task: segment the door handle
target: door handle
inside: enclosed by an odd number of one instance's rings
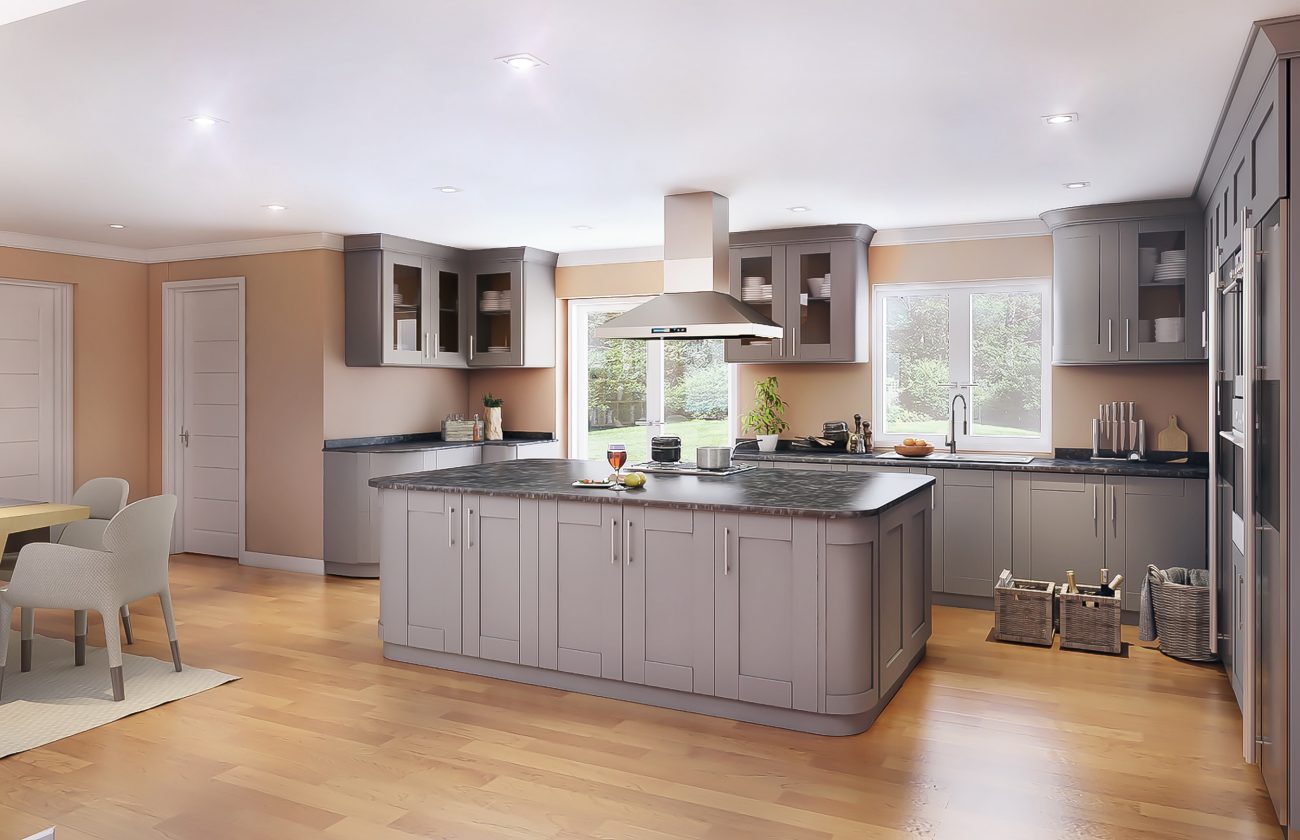
[[[466,522],[469,534],[468,539],[468,546],[473,547],[475,543],[473,535],[474,533],[472,519],[474,515],[473,509],[468,509],[467,512]]]
[[[440,355],[439,337],[439,333],[434,331],[432,346],[433,356],[436,360]]]
[[[1113,319],[1108,318],[1107,341],[1108,352],[1113,352]]]
[[[454,507],[449,509],[449,514],[447,517],[447,531],[448,547],[452,547],[454,545],[453,532],[453,522],[456,512]]]
[[[428,358],[430,354],[429,349],[429,332],[425,330],[424,335],[424,354],[425,358]]]
[[[627,538],[628,538],[626,552],[626,564],[630,566],[632,562],[632,532],[633,522],[631,521],[626,522]]]
[[[188,449],[190,442],[190,436],[188,430],[182,427],[182,430],[178,436],[182,442],[183,446]]]
[[[1096,485],[1092,485],[1092,517],[1095,524],[1097,520],[1097,502]]]
[[[1111,521],[1113,525],[1116,521],[1117,515],[1117,492],[1115,488],[1110,488],[1111,508]]]
[[[611,564],[616,564],[617,560],[617,553],[616,549],[617,537],[617,519],[611,518],[610,522],[611,528],[610,527],[611,543],[610,541]]]
[[[1130,339],[1130,333],[1131,319],[1126,317],[1125,320],[1125,352],[1131,352]]]
[[[469,359],[471,362],[474,358],[474,352],[475,338],[473,334],[470,334],[469,351]]]
[[[728,526],[724,531],[723,569],[725,575],[729,575],[730,568],[729,557],[730,529]]]

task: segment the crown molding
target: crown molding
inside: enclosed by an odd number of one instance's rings
[[[137,248],[40,236],[15,232],[0,231],[0,246],[77,256],[142,263],[147,264],[309,250],[343,250],[343,239],[341,235],[321,232],[254,239],[148,249]]]
[[[664,250],[662,246],[639,247],[583,251],[564,253],[559,255],[557,267],[662,261]]]
[[[1048,235],[1047,225],[1038,218],[996,222],[987,222],[878,230],[872,240],[871,247],[1004,238]]]

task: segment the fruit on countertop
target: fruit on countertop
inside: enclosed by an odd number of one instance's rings
[[[628,487],[643,487],[646,483],[647,478],[644,472],[634,472],[624,476],[624,484]]]

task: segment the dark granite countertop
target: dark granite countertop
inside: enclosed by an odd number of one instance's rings
[[[1071,457],[1040,457],[1023,464],[990,463],[887,457],[857,454],[834,450],[819,451],[782,449],[775,452],[760,452],[750,444],[741,444],[732,455],[734,460],[743,462],[784,461],[825,464],[846,464],[874,466],[919,466],[931,468],[1020,471],[1194,479],[1208,479],[1204,453],[1193,453],[1189,463],[1181,464],[1126,461],[1090,461],[1085,451],[1058,451],[1058,455],[1067,454]]]
[[[621,492],[607,489],[583,489],[570,486],[578,478],[603,478],[611,471],[605,462],[562,459],[539,459],[495,463],[374,478],[369,485],[383,489],[456,492],[548,499],[624,503],[699,510],[738,511],[777,515],[808,515],[829,518],[849,518],[873,515],[929,487],[935,481],[931,476],[902,473],[855,473],[795,472],[758,469],[728,476],[649,475],[646,486]]]
[[[329,440],[324,442],[323,451],[351,453],[393,453],[425,451],[434,449],[500,445],[520,445],[553,442],[557,439],[550,432],[504,432],[504,441],[444,441],[439,433],[429,433]]]

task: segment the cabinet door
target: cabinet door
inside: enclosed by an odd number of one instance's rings
[[[929,497],[932,514],[931,579],[935,591],[943,591],[944,579],[943,565],[944,549],[943,515],[944,503],[943,475],[948,471],[933,468],[897,466],[857,465],[851,464],[846,467],[848,472],[890,472],[929,475],[935,478]]]
[[[878,641],[881,690],[887,692],[904,674],[908,666],[922,650],[931,633],[931,592],[933,583],[929,578],[929,568],[925,560],[932,536],[932,525],[929,501],[923,497],[915,497],[881,513],[879,519],[879,595],[878,599],[879,629]]]
[[[942,566],[942,581],[935,589],[949,593],[976,596],[990,597],[996,576],[1002,568],[1009,567],[1010,474],[981,470],[945,470],[942,479],[944,508],[935,528],[936,533],[941,532],[945,549]],[[995,484],[1004,484],[1003,488],[995,488]]]
[[[488,265],[480,265],[474,272],[472,300],[468,303],[471,308],[468,364],[472,367],[519,366],[523,364],[523,323],[524,313],[523,280],[523,263],[517,260],[500,260]]]
[[[463,266],[450,260],[430,260],[429,267],[432,318],[430,322],[432,334],[429,342],[430,354],[428,363],[435,366],[462,367],[467,364],[466,306],[473,301],[465,301],[468,286]]]
[[[816,711],[818,682],[817,522],[811,518],[721,514],[715,518],[716,664],[716,695],[724,697],[786,708]]]
[[[424,454],[424,470],[430,470],[447,469],[464,466],[482,464],[484,447],[480,446],[464,446],[462,447],[448,447],[426,450]]]
[[[1107,477],[1104,524],[1106,536],[1106,565],[1111,575],[1122,572],[1126,579],[1122,589],[1124,610],[1139,610],[1141,588],[1148,563],[1164,569],[1174,566],[1205,568],[1207,561],[1205,523],[1205,482],[1197,480],[1145,477]],[[1094,582],[1085,576],[1084,582]]]
[[[621,505],[560,501],[543,504],[540,516],[540,666],[573,673],[622,680],[623,585]]]
[[[783,343],[783,358],[796,361],[841,361],[854,359],[856,281],[857,277],[854,243],[847,241],[790,245],[785,247],[785,285],[786,339]]]
[[[463,652],[467,655],[513,663],[536,665],[538,661],[538,509],[537,501],[514,497],[466,496],[463,503],[465,526],[463,604]]]
[[[785,248],[780,246],[748,246],[731,248],[729,254],[730,293],[782,326],[786,326],[785,305]],[[785,339],[727,339],[726,344],[726,361],[733,362],[775,361],[782,358],[790,333],[787,328]],[[749,286],[745,285],[745,277],[762,279],[758,281],[751,280]]]
[[[1053,235],[1053,361],[1059,363],[1092,363],[1114,361],[1119,358],[1116,329],[1119,315],[1119,250],[1120,228],[1118,222],[1075,225],[1059,229]]]
[[[789,461],[776,461],[770,462],[773,468],[787,470],[817,471],[828,472],[845,472],[847,465],[841,464],[834,464],[815,462],[809,462],[797,460]]]
[[[1087,583],[1097,578],[1105,561],[1101,518],[1104,500],[1104,477],[1045,473],[1019,473],[1014,476],[1014,571],[1016,576],[1051,582],[1064,582],[1066,570],[1075,570],[1079,581]]]
[[[430,304],[429,262],[426,258],[384,251],[382,272],[383,362],[387,364],[424,366],[429,360]]]
[[[624,507],[623,650],[623,680],[701,694],[713,694],[714,618],[713,514],[628,505]]]
[[[406,587],[408,638],[410,646],[452,653],[462,653],[462,500],[461,495],[431,492],[409,492],[406,516],[408,567]]]
[[[1121,317],[1116,326],[1116,340],[1121,361],[1161,361],[1203,358],[1202,335],[1202,313],[1204,309],[1204,275],[1199,219],[1192,217],[1167,217],[1128,222],[1121,225],[1120,246],[1121,261],[1120,282]]]
[[[379,528],[381,499],[379,490],[368,485],[369,480],[380,477],[415,472],[423,469],[423,454],[419,452],[401,453],[374,453],[357,455],[365,467],[359,471],[358,498],[364,502],[360,520],[364,525],[358,529],[357,556],[355,562],[363,566],[378,562],[380,532]]]

